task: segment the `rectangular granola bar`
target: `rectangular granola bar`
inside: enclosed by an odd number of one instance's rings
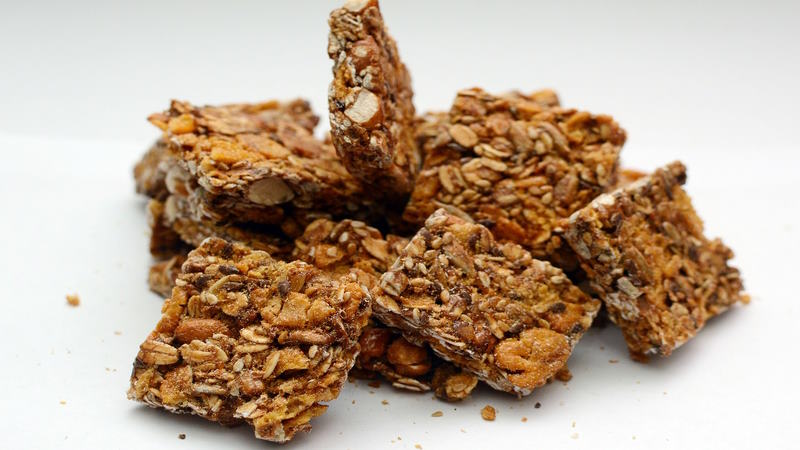
[[[174,194],[176,185],[183,185],[184,193],[196,216],[202,216],[215,222],[230,221],[277,225],[291,219],[321,212],[335,216],[370,215],[378,206],[366,196],[361,184],[347,172],[330,144],[317,140],[308,129],[316,121],[308,118],[307,104],[298,101],[287,104],[274,103],[196,107],[186,102],[174,101],[166,112],[151,115],[149,120],[163,131],[169,154],[174,160],[172,166],[181,169],[174,178],[181,183],[172,183],[168,172],[166,182],[168,190]]]
[[[686,167],[678,162],[674,162],[611,193],[602,195],[569,217],[565,237],[577,254],[594,290],[600,294],[612,321],[622,329],[632,356],[641,360],[652,354],[666,356],[698,333],[708,319],[724,311],[737,302],[747,303],[748,297],[742,294],[743,284],[738,270],[728,264],[734,253],[718,239],[710,240],[703,235],[703,224],[693,208],[690,198],[681,187],[686,181]]]
[[[413,94],[409,72],[399,56],[396,44],[386,30],[377,0],[348,0],[343,7],[332,11],[329,20],[330,31],[328,53],[333,63],[333,80],[329,89],[329,106],[332,141],[345,166],[357,179],[376,188],[368,192],[374,196],[404,198],[410,193],[422,161],[420,152],[414,141],[413,132],[415,110],[412,100]]]
[[[459,92],[449,113],[429,115],[419,128],[417,134],[426,155],[425,162],[403,216],[408,222],[420,224],[436,209],[442,207],[457,207],[491,230],[497,239],[513,241],[529,249],[535,258],[545,259],[568,271],[578,266],[577,262],[558,234],[558,223],[614,184],[620,150],[626,138],[625,132],[609,117],[559,107],[556,95],[550,90],[527,95],[516,93],[497,97],[476,88]]]
[[[415,343],[427,343],[439,356],[475,374],[495,388],[525,396],[552,377],[565,365],[574,345],[588,328],[600,305],[599,301],[589,297],[571,283],[561,270],[545,262],[533,259],[530,253],[518,245],[510,243],[498,244],[485,226],[465,221],[440,209],[427,219],[424,226],[403,250],[391,268],[381,278],[379,286],[373,291],[375,316],[388,325],[401,329],[408,340]]]
[[[379,374],[397,388],[421,392],[433,390],[438,397],[451,401],[460,400],[467,397],[477,384],[477,378],[454,367],[434,355],[426,345],[416,345],[405,339],[398,330],[390,328],[378,323],[372,323],[364,332],[360,339],[361,351],[356,362],[356,368],[361,376],[371,376],[375,373]],[[391,265],[409,240],[392,234],[384,238],[380,231],[359,221],[345,220],[338,222],[321,219],[309,225],[302,236],[295,241],[294,258],[310,263],[334,276],[351,276],[370,289],[377,287],[379,278]]]
[[[189,255],[170,297],[164,303],[161,320],[142,345],[134,363],[129,398],[176,413],[189,413],[224,424],[245,422],[254,427],[256,437],[277,442],[289,441],[297,432],[311,429],[310,420],[326,411],[325,403],[337,397],[358,352],[358,338],[368,319],[370,300],[357,283],[332,279],[310,265],[298,261],[287,263],[276,261],[266,253],[211,237]]]

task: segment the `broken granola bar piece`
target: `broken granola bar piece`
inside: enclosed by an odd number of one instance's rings
[[[421,392],[432,390],[435,380],[436,396],[453,401],[466,398],[477,384],[477,378],[456,368],[444,369],[449,364],[432,354],[426,345],[416,345],[409,342],[396,330],[373,322],[360,337],[361,351],[356,362],[356,368],[362,377],[373,377],[376,372],[397,388]],[[351,276],[370,288],[377,286],[379,278],[391,266],[409,239],[389,234],[385,240],[380,231],[358,221],[344,220],[339,223],[321,218],[308,226],[303,236],[295,241],[294,258],[310,263],[334,276]],[[433,374],[441,372],[438,378]]]
[[[166,260],[158,262],[152,265],[149,270],[148,281],[149,286],[152,291],[164,297],[170,297],[172,289],[175,285],[175,281],[180,273],[182,264],[186,259],[186,254],[178,254]]]
[[[299,261],[287,263],[274,260],[266,253],[210,237],[189,255],[170,297],[164,303],[161,320],[142,345],[134,363],[129,398],[176,413],[189,413],[224,424],[246,422],[254,427],[256,437],[277,442],[287,442],[298,432],[311,429],[310,420],[326,411],[325,403],[337,397],[358,352],[358,338],[369,317],[370,300],[359,284],[330,278],[314,267]]]
[[[425,162],[403,216],[408,222],[420,224],[436,209],[442,207],[457,207],[491,230],[497,239],[515,242],[530,250],[534,257],[547,260],[568,271],[577,266],[577,262],[558,234],[558,222],[587,204],[615,182],[619,153],[627,135],[610,117],[559,107],[557,98],[551,90],[527,95],[518,93],[496,96],[475,88],[459,92],[449,113],[428,115],[416,133],[425,153]]]
[[[278,225],[291,218],[306,216],[321,212],[335,216],[369,215],[376,206],[364,193],[361,183],[351,176],[340,162],[332,146],[316,139],[302,121],[298,122],[295,114],[285,112],[286,106],[278,103],[196,107],[186,102],[174,101],[166,112],[151,115],[149,120],[162,130],[175,166],[179,168],[174,177],[187,191],[184,195],[193,209],[193,214],[217,222],[229,221]],[[167,186],[171,194],[175,192],[168,173]]]
[[[413,94],[409,72],[399,56],[396,44],[386,30],[377,0],[348,0],[343,7],[332,11],[329,20],[330,31],[328,53],[333,63],[333,80],[329,89],[329,106],[332,141],[345,166],[357,179],[378,189],[367,192],[378,197],[403,198],[410,193],[422,161],[420,152],[414,141],[413,130],[415,111],[412,100]]]
[[[495,388],[520,395],[526,395],[549,379],[563,367],[575,344],[588,328],[600,305],[599,301],[589,297],[571,283],[561,270],[545,262],[534,259],[528,251],[513,243],[497,243],[487,227],[464,220],[441,208],[425,221],[425,225],[403,250],[394,264],[381,278],[379,287],[373,290],[375,316],[388,325],[401,329],[408,340],[415,343],[428,343],[439,356],[474,374]]]
[[[568,219],[565,237],[579,257],[594,290],[600,294],[612,321],[622,329],[631,354],[635,359],[643,359],[652,354],[667,356],[675,349],[697,334],[709,318],[721,313],[737,302],[747,303],[748,297],[742,294],[743,284],[738,270],[728,264],[734,253],[718,239],[710,240],[704,236],[702,221],[697,215],[686,192],[681,187],[686,181],[686,167],[679,162],[674,162],[618,190],[600,196]]]
[[[136,192],[158,200],[164,200],[168,194],[165,181],[166,175],[166,167],[164,164],[168,156],[167,146],[163,139],[158,139],[136,164],[134,168],[134,176]]]

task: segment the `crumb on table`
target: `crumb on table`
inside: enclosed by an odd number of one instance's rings
[[[80,305],[80,299],[77,293],[73,294],[70,294],[66,295],[66,299],[68,304],[71,306],[76,307]]]
[[[496,412],[495,408],[490,405],[485,405],[481,410],[481,415],[484,420],[489,421],[494,421],[496,417]]]

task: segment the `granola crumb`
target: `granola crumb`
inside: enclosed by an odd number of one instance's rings
[[[114,335],[118,335],[116,336],[122,335],[122,332],[117,330],[115,330],[114,333]]]
[[[489,421],[494,421],[496,417],[496,412],[495,408],[490,405],[485,405],[481,410],[481,415],[484,420]]]
[[[66,295],[66,300],[69,305],[73,307],[76,307],[80,305],[80,299],[77,293],[73,294],[70,294]]]
[[[415,446],[414,447],[419,450],[423,449],[421,448],[423,447],[419,444],[415,444]]]
[[[384,400],[381,401],[382,405],[388,405],[389,403],[388,401],[384,399]]]
[[[443,412],[439,410],[437,410],[430,415],[433,417],[441,417],[443,416]]]
[[[186,434],[184,433],[180,433],[179,435],[178,433],[178,438],[182,440],[186,439]]]
[[[619,362],[617,359],[609,359],[608,363],[609,362],[611,364],[615,364]]]
[[[571,436],[572,439],[578,439],[579,437],[579,433],[575,432],[577,433],[573,433]]]
[[[381,384],[379,380],[373,380],[375,381],[370,381],[368,384],[369,387],[377,389],[380,388]]]
[[[62,400],[58,402],[62,405],[66,405],[66,401],[64,400]]]
[[[536,402],[534,406],[534,408],[538,409],[542,406],[540,402]]]
[[[521,419],[521,422],[527,422],[528,418],[527,420],[527,417],[523,416]]]
[[[355,399],[351,402],[354,406],[356,404],[356,400]]]

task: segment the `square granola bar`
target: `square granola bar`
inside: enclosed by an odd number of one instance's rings
[[[151,115],[149,120],[163,131],[171,163],[165,182],[170,194],[178,193],[177,186],[181,185],[194,215],[217,222],[228,221],[276,225],[322,212],[334,216],[370,215],[377,205],[368,199],[360,183],[348,173],[338,158],[332,146],[315,138],[309,129],[316,121],[305,102],[245,104],[197,107],[185,102],[173,101],[168,111]],[[311,221],[298,224],[299,232]]]
[[[612,321],[622,328],[631,354],[635,359],[643,359],[652,354],[666,356],[695,335],[710,318],[724,311],[737,302],[747,303],[748,297],[742,294],[743,284],[738,270],[728,264],[734,253],[719,240],[710,240],[703,235],[703,223],[696,213],[687,194],[681,187],[686,181],[686,167],[678,162],[674,162],[613,192],[601,195],[569,218],[565,237],[579,257],[593,289],[601,295]]]
[[[516,93],[496,97],[476,88],[459,92],[449,114],[430,114],[419,127],[417,135],[427,157],[403,216],[410,223],[421,224],[436,208],[457,207],[491,230],[497,239],[515,242],[529,249],[535,258],[545,259],[568,271],[578,266],[558,232],[559,221],[587,204],[615,182],[619,153],[627,135],[610,117],[559,107],[556,95],[550,90],[527,95]]]
[[[187,257],[170,298],[165,301],[159,323],[142,345],[134,363],[129,398],[176,413],[189,413],[223,424],[245,422],[254,427],[256,437],[277,442],[289,441],[297,432],[311,429],[310,420],[326,411],[325,403],[337,397],[358,352],[358,338],[369,317],[370,301],[361,286],[346,279],[334,280],[308,264],[298,261],[287,263],[276,261],[263,252],[210,237]]]
[[[396,44],[386,30],[377,0],[349,0],[343,7],[332,11],[329,20],[330,29],[328,53],[334,63],[333,72],[334,78],[329,89],[329,106],[332,141],[345,166],[357,179],[376,188],[368,193],[376,197],[404,198],[410,193],[423,158],[413,139],[414,109],[410,75],[399,56]]]
[[[545,262],[535,259],[521,246],[510,243],[498,244],[486,227],[465,220],[440,209],[427,219],[424,226],[403,250],[391,268],[381,278],[379,286],[373,291],[375,316],[388,325],[401,329],[405,337],[413,343],[427,343],[439,356],[476,375],[497,389],[525,396],[555,375],[565,364],[575,344],[588,328],[600,305],[599,301],[589,297],[571,283],[561,270]]]

